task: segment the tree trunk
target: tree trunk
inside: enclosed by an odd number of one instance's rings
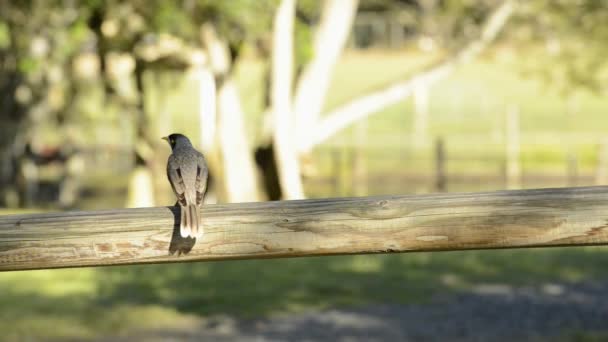
[[[279,181],[278,167],[276,161],[274,149],[274,143],[272,140],[268,143],[257,147],[255,153],[255,161],[261,173],[261,180],[265,195],[267,200],[274,201],[280,200],[283,196],[282,190]]]
[[[293,67],[293,43],[295,8],[295,0],[282,0],[275,14],[273,36],[271,95],[271,103],[274,124],[273,135],[274,154],[277,162],[279,181],[283,199],[302,199],[304,195],[300,171],[300,167],[294,144],[294,134],[297,130],[295,129],[291,107],[291,94]]]
[[[234,83],[231,79],[227,79],[220,88],[218,92],[219,117],[218,128],[221,157],[223,164],[223,176],[224,186],[228,202],[244,202],[257,201],[259,197],[255,168],[251,150],[246,137],[242,110],[240,106],[240,101],[236,87]]]
[[[217,181],[222,183],[218,185],[224,190],[227,202],[246,202],[259,200],[259,192],[256,171],[252,151],[247,140],[244,122],[244,115],[241,107],[240,100],[236,86],[230,76],[231,61],[226,44],[218,38],[214,27],[210,24],[205,24],[201,29],[201,38],[209,53],[211,68],[215,76],[217,87],[217,129],[219,154],[218,158],[221,162],[221,175],[215,176]]]
[[[296,123],[296,139],[298,146],[305,145],[305,141],[309,140],[321,113],[332,76],[332,71],[347,41],[358,5],[358,0],[325,0],[319,25],[316,30],[314,45],[314,56],[312,60],[305,68],[299,80],[294,100],[294,108]]]
[[[211,71],[206,66],[196,66],[192,71],[192,77],[198,81],[199,105],[198,109],[199,119],[199,130],[201,150],[205,157],[210,170],[207,188],[207,193],[204,199],[205,203],[217,203],[221,193],[226,193],[218,187],[218,183],[223,185],[222,179],[221,164],[217,141],[217,95],[215,79]]]
[[[202,150],[209,153],[215,148],[216,142],[217,114],[216,111],[216,99],[217,97],[215,80],[212,73],[204,67],[197,67],[196,76],[199,83],[199,130]]]
[[[132,170],[129,176],[128,193],[126,208],[153,207],[155,206],[153,190],[153,179],[150,170],[143,164],[139,164]]]
[[[2,124],[0,126],[0,206],[18,206],[18,191],[16,186],[17,168],[15,156],[17,150],[23,150],[23,125],[27,118],[27,111],[26,107],[17,101],[15,94],[24,76],[19,71],[4,70],[0,75],[0,121]]]
[[[144,68],[143,61],[136,59],[135,75],[135,79],[138,101],[135,110],[135,141],[134,154],[136,162],[136,166],[129,177],[127,207],[148,207],[155,206],[153,167],[154,162],[153,143],[150,141],[148,132],[150,127],[146,114],[145,97],[145,90],[143,76]]]

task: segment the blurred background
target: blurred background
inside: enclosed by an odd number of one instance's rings
[[[608,62],[608,2],[592,0],[321,0],[185,0],[175,1],[32,0],[0,2],[0,215],[31,212],[173,205],[175,200],[164,171],[170,147],[160,138],[176,131],[187,135],[206,156],[212,171],[207,203],[310,198],[597,185],[608,184]],[[608,340],[605,323],[608,313],[588,303],[608,295],[608,252],[603,248],[571,248],[567,249],[458,252],[183,264],[0,273],[0,327],[8,340],[76,340],[114,337],[128,340],[209,339],[264,336],[284,340],[308,338],[315,329],[334,336],[374,336],[374,329],[355,319],[351,329],[343,328],[346,311],[378,318],[383,312],[402,327],[389,337],[386,327],[377,331],[377,337],[441,339],[441,331],[465,340],[506,330],[518,337]],[[503,318],[477,326],[436,322],[445,329],[409,330],[408,308],[415,304],[432,317],[436,297],[463,298],[463,308],[481,301],[502,312],[511,325],[492,326]],[[322,329],[304,318],[312,312],[332,313]],[[453,316],[479,323],[479,309],[459,309]],[[520,310],[534,300],[546,311],[525,316]],[[588,301],[573,300],[572,293],[583,293]],[[513,299],[512,306],[500,302],[501,295]],[[273,330],[277,318],[288,328]],[[565,315],[575,305],[577,314]],[[385,305],[397,312],[386,314]]]

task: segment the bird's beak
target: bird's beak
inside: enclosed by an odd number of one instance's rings
[[[164,140],[168,142],[169,142],[169,138],[167,137],[162,137],[162,140]]]

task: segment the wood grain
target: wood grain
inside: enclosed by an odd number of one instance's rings
[[[598,245],[608,244],[608,187],[589,187],[452,194],[438,194],[411,196],[387,196],[214,205],[205,206],[201,211],[205,235],[197,241],[179,238],[179,216],[175,208],[165,207],[84,212],[67,212],[8,216],[0,217],[0,271],[87,266],[216,260],[291,257],[325,255],[503,248]]]

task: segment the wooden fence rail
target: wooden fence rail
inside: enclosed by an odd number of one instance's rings
[[[217,205],[205,206],[202,210],[205,234],[199,241],[180,238],[176,229],[178,216],[174,208],[167,207],[81,212],[69,212],[6,216],[0,218],[0,271],[70,267],[213,260],[268,258],[346,254],[531,247],[599,245],[608,244],[608,187],[588,187],[451,194],[346,198]]]

